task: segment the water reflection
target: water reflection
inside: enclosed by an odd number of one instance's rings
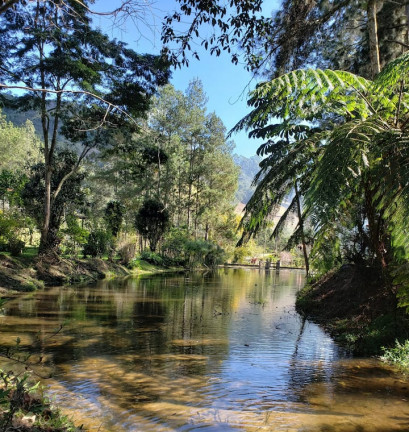
[[[45,362],[42,373],[53,372],[53,379],[47,382],[53,395],[66,410],[91,430],[127,432],[132,431],[213,430],[284,431],[409,431],[409,386],[404,378],[373,360],[349,359],[318,326],[303,319],[294,311],[294,297],[304,282],[303,273],[283,271],[279,274],[253,271],[223,269],[215,273],[180,275],[168,275],[100,282],[97,286],[54,288],[17,298],[6,304],[5,313],[0,319],[0,344],[12,347],[17,337],[34,352],[43,355]],[[62,325],[62,330],[53,336]]]

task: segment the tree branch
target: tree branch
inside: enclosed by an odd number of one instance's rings
[[[10,0],[4,3],[5,4],[0,5],[0,13],[2,13],[9,9],[10,8],[20,0]]]
[[[0,89],[16,89],[34,92],[47,93],[57,94],[55,95],[66,93],[76,95],[84,95],[89,96],[99,101],[108,106],[109,111],[111,112],[115,110],[124,115],[135,124],[137,123],[134,118],[123,109],[118,106],[95,94],[88,91],[82,90],[54,90],[42,88],[34,88],[26,86],[11,85],[5,84],[0,84]],[[106,114],[103,118],[106,119]]]

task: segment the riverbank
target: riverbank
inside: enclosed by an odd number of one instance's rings
[[[297,310],[307,318],[323,326],[335,340],[356,354],[361,355],[380,355],[383,347],[393,346],[396,340],[403,341],[409,338],[409,322],[408,317],[402,309],[397,307],[396,290],[388,286],[383,279],[379,271],[373,268],[350,265],[344,265],[339,270],[331,272],[319,280],[309,284],[299,293],[296,304]]]
[[[35,257],[22,256],[17,258],[4,254],[0,254],[0,297],[13,292],[27,292],[34,291],[47,285],[52,286],[80,283],[91,283],[107,277],[122,277],[132,275],[155,273],[172,270],[167,268],[156,266],[140,259],[131,269],[118,262],[105,260],[97,258],[82,259],[78,258],[42,259]]]
[[[178,269],[161,267],[142,260],[135,260],[131,269],[119,263],[97,258],[83,259],[76,258],[44,259],[39,260],[36,256],[28,254],[18,257],[13,257],[0,253],[0,298],[6,299],[16,293],[34,291],[48,285],[53,286],[80,283],[93,283],[100,279],[173,271]],[[0,387],[0,430],[27,432],[78,432],[85,429],[76,426],[56,408],[51,406],[45,395],[33,394],[31,390],[35,385],[29,385],[21,375],[14,376],[11,371],[7,373],[0,370],[0,376],[2,383]],[[35,380],[35,375],[29,378]]]

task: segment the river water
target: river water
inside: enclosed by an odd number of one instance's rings
[[[304,320],[294,309],[295,296],[304,284],[303,272],[282,270],[279,274],[240,269],[223,269],[216,272],[185,274],[170,274],[99,282],[94,286],[59,287],[17,297],[6,303],[0,319],[0,346],[13,347],[18,336],[22,347],[30,347],[32,363],[41,355],[43,365],[34,368],[39,375],[53,375],[44,381],[53,399],[78,423],[93,431],[107,432],[154,431],[320,431],[324,432],[409,431],[409,384],[407,378],[374,359],[353,359],[315,324]]]

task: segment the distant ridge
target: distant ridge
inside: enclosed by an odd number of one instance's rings
[[[249,201],[255,189],[251,184],[255,176],[260,169],[259,164],[262,158],[256,155],[249,158],[237,154],[233,154],[233,159],[236,165],[240,167],[239,181],[239,185],[238,190],[236,194],[236,201],[245,204]]]

